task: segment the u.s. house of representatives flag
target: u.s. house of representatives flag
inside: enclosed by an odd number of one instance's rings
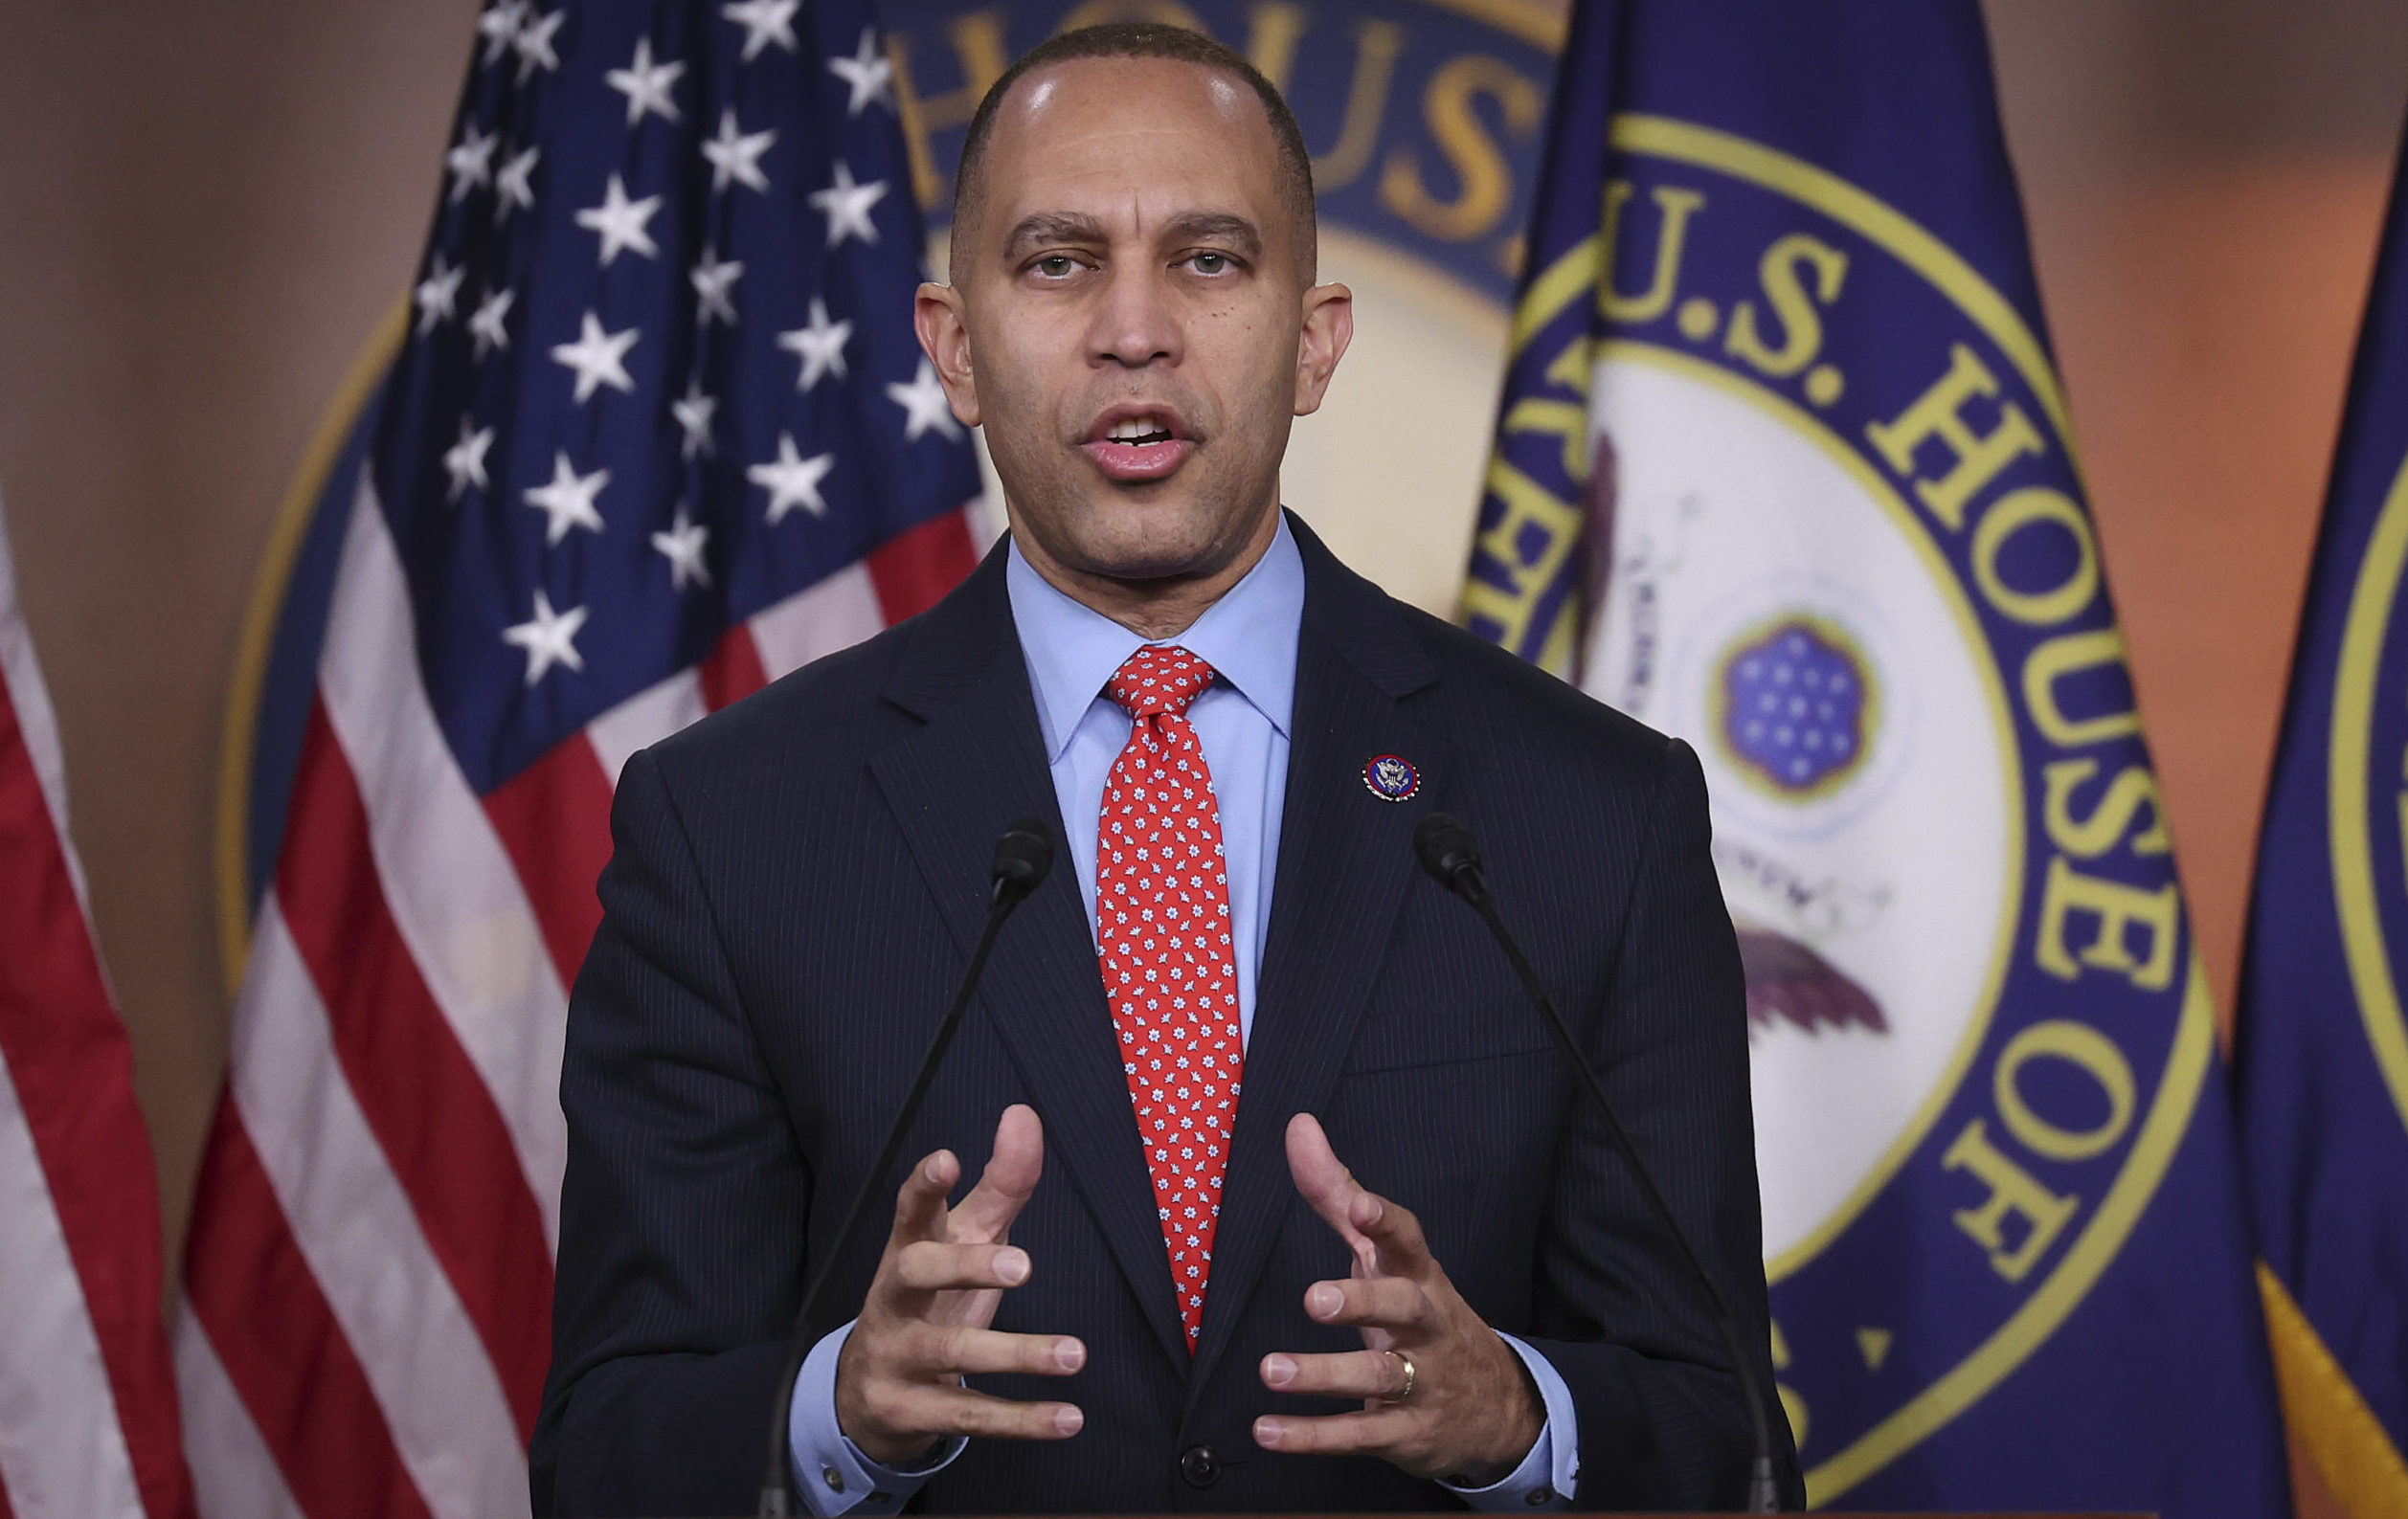
[[[2288,1492],[2212,1024],[2037,299],[1974,5],[1795,7],[1701,0],[1581,6],[1563,64],[1492,466],[1462,609],[1469,625],[1697,747],[1712,785],[1718,865],[1746,962],[1775,1364],[1814,1501],[1857,1507],[2121,1508],[2189,1516],[2281,1513]]]
[[[2399,593],[2408,558],[2408,200],[2396,185],[2309,588],[2261,847],[2238,1032],[2242,1121],[2269,1320],[2286,1413],[2297,1442],[2356,1519],[2408,1511],[2408,1030],[2399,989],[2408,976],[2408,613]]]
[[[199,1179],[177,1351],[192,1465],[206,1513],[495,1517],[528,1508],[526,1447],[546,1370],[563,1125],[556,1095],[568,987],[595,926],[611,787],[629,753],[785,671],[924,607],[969,568],[976,461],[909,329],[921,244],[888,65],[864,0],[502,0],[483,14],[428,248],[385,366],[295,515],[240,682],[225,823],[241,978],[227,1083]]]

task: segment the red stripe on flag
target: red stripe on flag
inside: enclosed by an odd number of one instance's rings
[[[716,646],[698,667],[697,674],[707,709],[716,711],[762,688],[767,682],[766,669],[748,623],[739,622],[728,628]]]
[[[524,887],[564,987],[573,984],[602,916],[596,884],[612,853],[608,827],[613,784],[591,742],[579,733],[561,743],[484,799],[484,810]]]
[[[306,1514],[425,1519],[429,1510],[396,1450],[367,1376],[296,1242],[230,1095],[223,1095],[204,1151],[187,1256],[187,1299],[299,1506]]]
[[[321,704],[313,707],[302,752],[276,887],[292,937],[327,1010],[333,1044],[359,1106],[487,1351],[524,1437],[531,1431],[548,1365],[552,1271],[541,1213],[494,1101],[428,990],[388,909],[371,851],[368,819],[352,773]]]
[[[932,519],[886,542],[868,554],[866,562],[886,621],[890,625],[929,609],[957,585],[975,568],[976,556],[964,508]]]
[[[164,1268],[154,1159],[134,1093],[131,1045],[103,980],[59,838],[9,691],[0,681],[0,1043],[97,1337],[145,1508],[156,1519],[191,1512],[191,1485],[182,1455],[171,1362],[159,1311]]]

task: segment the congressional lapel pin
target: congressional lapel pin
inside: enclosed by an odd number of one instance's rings
[[[1407,800],[1417,793],[1420,782],[1418,771],[1409,762],[1395,754],[1380,754],[1368,761],[1363,771],[1363,779],[1367,789],[1376,796],[1385,801],[1400,802]]]

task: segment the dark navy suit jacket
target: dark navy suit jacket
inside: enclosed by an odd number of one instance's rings
[[[1738,1507],[1750,1447],[1744,1404],[1700,1298],[1481,924],[1418,868],[1409,839],[1421,815],[1448,809],[1476,832],[1502,906],[1591,1051],[1629,1127],[1758,1349],[1767,1344],[1741,964],[1711,864],[1704,782],[1693,753],[1488,644],[1384,596],[1294,523],[1308,579],[1278,870],[1200,1348],[1189,1357],[1075,872],[1062,861],[1008,927],[905,1153],[952,1147],[975,1180],[1004,1106],[1030,1103],[1045,1121],[1045,1176],[1012,1235],[1036,1262],[1031,1282],[1004,1296],[998,1328],[1080,1335],[1091,1358],[1076,1377],[979,1379],[1003,1396],[1069,1396],[1086,1411],[1085,1431],[1064,1443],[976,1441],[920,1494],[927,1510],[1387,1510],[1458,1507],[1445,1490],[1375,1460],[1275,1456],[1249,1439],[1255,1416],[1339,1406],[1268,1393],[1255,1370],[1265,1352],[1359,1348],[1356,1331],[1314,1325],[1300,1306],[1310,1283],[1347,1272],[1344,1248],[1295,1194],[1282,1147],[1289,1117],[1311,1110],[1362,1183],[1414,1210],[1455,1284],[1493,1326],[1525,1338],[1562,1372],[1578,1408],[1582,1507]],[[1058,814],[998,551],[931,613],[802,670],[632,759],[619,781],[601,927],[573,993],[562,1092],[569,1126],[551,1374],[530,1454],[538,1513],[750,1512],[792,1314],[905,1089],[980,925],[993,840],[1013,818]],[[828,1327],[856,1312],[884,1243],[884,1213],[839,1265]],[[1388,752],[1419,768],[1419,793],[1393,804],[1365,786],[1365,762]],[[1784,1487],[1800,1496],[1778,1409]]]

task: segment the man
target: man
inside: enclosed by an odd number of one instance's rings
[[[792,1313],[865,1173],[983,915],[992,841],[1018,815],[1052,816],[1066,857],[1007,928],[915,1133],[890,1232],[838,1262],[835,1297],[859,1316],[819,1341],[797,1384],[789,1445],[814,1511],[1077,1509],[1736,1507],[1744,1489],[1749,1420],[1700,1297],[1477,921],[1416,867],[1412,825],[1443,804],[1480,833],[1496,885],[1756,1348],[1767,1344],[1740,963],[1710,864],[1703,782],[1693,754],[1352,576],[1277,502],[1290,419],[1316,410],[1352,333],[1349,292],[1316,282],[1310,168],[1285,104],[1240,57],[1187,32],[1120,25],[1069,34],[1031,53],[988,94],[962,154],[949,285],[921,287],[917,330],[961,421],[985,427],[1013,532],[945,604],[635,757],[620,780],[602,925],[574,994],[562,1093],[571,1128],[551,1378],[532,1454],[539,1510],[730,1511],[748,1507]]]

